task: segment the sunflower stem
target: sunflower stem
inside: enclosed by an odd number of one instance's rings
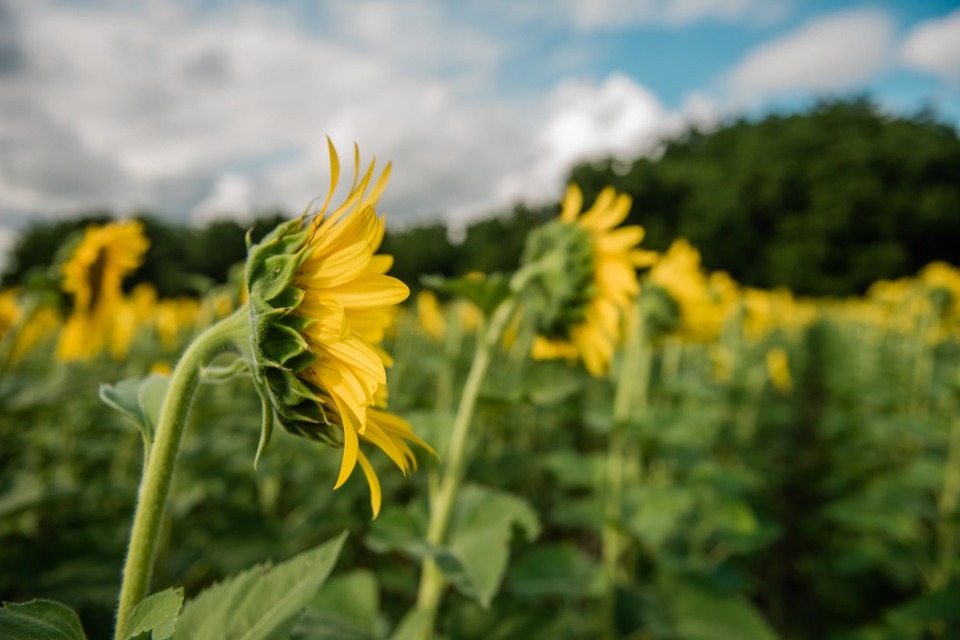
[[[652,360],[652,350],[647,337],[640,305],[636,304],[627,316],[624,347],[621,365],[617,375],[606,466],[605,517],[601,535],[603,564],[606,578],[608,620],[611,626],[611,637],[618,637],[615,628],[616,587],[630,578],[630,570],[627,566],[629,542],[624,533],[623,512],[623,489],[627,474],[628,457],[632,457],[638,466],[635,475],[639,476],[640,452],[634,449],[627,434],[632,413],[637,409],[642,410],[646,407]]]
[[[140,486],[124,569],[116,621],[115,640],[124,640],[124,629],[135,606],[147,596],[167,499],[175,470],[176,459],[191,404],[202,375],[202,368],[217,355],[230,349],[241,350],[250,333],[247,305],[243,305],[234,313],[200,334],[187,348],[173,372],[161,409],[149,456],[145,456],[145,466]]]
[[[492,354],[517,307],[517,296],[512,296],[501,302],[493,314],[483,338],[478,340],[475,355],[461,396],[452,431],[450,443],[443,457],[444,465],[438,489],[431,501],[427,540],[431,546],[440,546],[445,542],[457,492],[465,477],[467,444],[479,393],[488,369]],[[416,607],[426,615],[425,638],[432,637],[439,603],[446,583],[444,576],[433,560],[427,557],[423,563]]]

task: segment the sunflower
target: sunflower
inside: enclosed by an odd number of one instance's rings
[[[673,317],[666,321],[660,320],[660,329],[694,341],[709,342],[718,337],[738,298],[738,290],[735,282],[724,272],[707,273],[702,267],[700,252],[682,237],[673,242],[650,272],[649,277],[650,286],[646,291],[658,290],[659,294],[667,296],[667,306],[671,307]]]
[[[19,301],[18,291],[10,289],[11,290],[0,291],[0,340],[14,330],[22,315],[22,310]]]
[[[603,189],[590,209],[582,213],[582,191],[573,183],[567,189],[559,218],[536,230],[529,238],[524,253],[524,266],[540,272],[530,283],[533,301],[531,307],[537,334],[534,340],[532,354],[535,359],[566,358],[570,360],[581,359],[591,375],[600,376],[607,372],[616,345],[620,338],[620,318],[640,291],[635,269],[651,266],[656,260],[656,253],[636,248],[646,233],[639,225],[619,227],[631,208],[631,198],[608,187]]]
[[[789,394],[793,388],[793,382],[789,366],[789,359],[786,350],[781,347],[773,347],[768,350],[765,357],[767,370],[769,379],[774,388],[779,392],[785,394]]]
[[[55,355],[62,361],[85,360],[93,358],[111,344],[115,314],[120,307],[123,299],[121,284],[124,277],[141,265],[149,244],[140,222],[128,221],[88,227],[79,243],[62,267],[62,290],[73,296],[73,309],[62,330]]]
[[[384,410],[387,396],[385,367],[392,365],[392,358],[380,347],[385,332],[393,320],[393,308],[410,294],[406,284],[386,274],[393,262],[390,256],[376,254],[384,235],[384,224],[374,208],[389,178],[389,164],[372,186],[374,163],[359,177],[359,152],[355,153],[354,181],[345,200],[338,208],[328,209],[339,178],[339,157],[330,141],[331,189],[320,209],[279,227],[251,250],[246,273],[254,335],[256,378],[283,426],[293,433],[343,448],[340,472],[334,488],[340,488],[359,463],[369,484],[374,517],[380,511],[381,489],[376,473],[360,446],[361,440],[382,450],[405,473],[417,463],[408,441],[433,450],[413,432],[408,422]]]
[[[429,290],[422,290],[417,294],[416,301],[417,318],[421,329],[431,338],[436,341],[442,340],[446,332],[446,320],[440,305],[435,295]]]

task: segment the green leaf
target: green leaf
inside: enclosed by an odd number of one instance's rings
[[[268,564],[259,565],[209,588],[185,606],[176,630],[175,640],[279,640],[288,636],[304,608],[327,578],[337,559],[347,534],[347,532],[317,548],[300,554],[276,566]]]
[[[563,543],[561,544],[531,549],[526,555],[512,566],[508,574],[508,587],[510,592],[519,596],[530,597],[561,596],[573,598],[581,597],[587,594],[596,594],[602,586],[600,582],[601,574],[599,565],[573,544]]]
[[[390,637],[390,640],[421,640],[427,635],[430,625],[430,617],[429,612],[415,608],[411,608],[401,621]]]
[[[422,284],[438,291],[454,295],[472,301],[483,313],[488,318],[493,312],[511,293],[508,279],[503,274],[494,273],[482,278],[463,277],[451,278],[438,275],[425,275],[420,278]]]
[[[517,525],[529,540],[539,535],[540,527],[538,516],[529,504],[515,496],[474,485],[463,487],[458,495],[447,549],[435,556],[437,564],[447,577],[461,592],[487,607],[499,589],[509,558],[510,542],[513,526]]]
[[[0,610],[0,638],[7,640],[87,640],[77,615],[70,607],[54,601],[38,599],[23,603],[5,603]]]
[[[688,487],[652,486],[636,486],[627,492],[626,500],[628,513],[626,525],[631,533],[654,550],[660,549],[672,536],[683,530],[684,520],[696,505],[696,493]]]
[[[606,454],[585,454],[561,449],[540,455],[536,460],[537,464],[552,475],[560,487],[568,489],[593,489],[603,480],[607,459]]]
[[[99,397],[106,404],[130,419],[148,442],[152,442],[154,425],[156,425],[169,382],[169,377],[158,374],[151,374],[145,377],[127,378],[112,385],[103,383],[99,389]]]
[[[438,453],[442,460],[448,448],[453,425],[455,417],[452,411],[432,411],[424,410],[403,414],[405,418],[414,426],[417,433],[423,440],[431,444]],[[427,460],[432,460],[432,457],[427,457]]]
[[[142,380],[137,397],[142,414],[150,426],[151,433],[158,423],[161,409],[169,384],[170,376],[158,374],[150,374]]]
[[[131,613],[123,632],[125,638],[130,639],[137,638],[149,631],[151,640],[166,640],[172,636],[183,602],[183,588],[172,588],[161,592],[151,595],[137,604]]]
[[[368,570],[358,570],[347,574],[333,577],[320,589],[309,604],[292,637],[313,640],[345,640],[349,638],[364,639],[382,637],[386,625],[380,613],[380,592],[375,574]]]
[[[427,514],[419,503],[412,503],[405,507],[391,507],[384,510],[373,524],[365,542],[368,547],[378,553],[387,553],[393,551],[399,551],[416,560],[436,555],[439,550],[429,545],[425,540],[427,528]]]
[[[666,586],[675,623],[676,637],[686,640],[776,640],[778,636],[754,607],[737,595],[723,593],[691,582],[675,581]]]

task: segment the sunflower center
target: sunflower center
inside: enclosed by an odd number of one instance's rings
[[[107,264],[107,252],[104,246],[97,251],[96,257],[86,275],[87,285],[89,292],[89,303],[88,310],[91,311],[95,309],[105,293],[105,287],[104,276]]]

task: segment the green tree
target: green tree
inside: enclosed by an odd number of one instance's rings
[[[757,122],[738,120],[711,133],[692,131],[666,144],[662,158],[639,158],[620,171],[613,161],[575,167],[570,179],[582,185],[588,202],[607,183],[634,196],[630,220],[648,227],[648,246],[662,250],[677,235],[686,237],[701,249],[707,268],[727,270],[742,283],[766,287],[784,285],[806,295],[840,295],[861,292],[875,280],[911,274],[932,260],[956,261],[955,245],[960,236],[960,139],[955,129],[937,122],[928,112],[911,118],[886,116],[871,102],[863,98],[821,103],[807,113],[768,116]]]

